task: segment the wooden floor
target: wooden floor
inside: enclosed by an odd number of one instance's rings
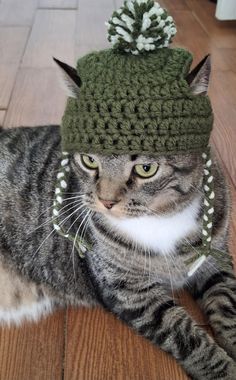
[[[104,22],[121,0],[0,0],[0,123],[5,127],[25,125],[37,125],[45,123],[59,123],[64,108],[65,96],[57,83],[57,70],[52,60],[52,55],[73,65],[75,58],[93,49],[99,49],[106,46]],[[173,359],[136,335],[111,315],[100,310],[72,309],[59,312],[37,324],[27,324],[19,328],[0,328],[0,380],[167,380],[183,380],[188,378]],[[213,71],[210,93],[215,111],[215,126],[212,141],[224,166],[230,182],[234,201],[232,227],[231,250],[236,262],[236,123],[236,22],[219,22],[214,17],[215,5],[207,0],[162,0],[162,4],[169,9],[177,22],[178,32],[174,43],[189,48],[195,55],[194,64],[208,53],[212,53]],[[180,299],[199,324],[209,329],[206,322],[199,311],[188,297],[181,295]]]

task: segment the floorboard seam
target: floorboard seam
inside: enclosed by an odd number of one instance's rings
[[[4,118],[4,123],[2,124],[5,124],[5,120],[7,115],[8,109],[10,105],[14,91],[17,80],[18,75],[21,67],[22,60],[26,50],[29,38],[31,33],[35,18],[36,10],[36,8],[34,14],[32,21],[32,24],[27,26],[27,28],[29,28],[27,35],[27,36],[24,47],[22,51],[22,53],[20,57],[18,65],[15,76],[13,85],[11,91],[9,99],[7,106],[7,108],[5,108],[6,112],[6,114]]]

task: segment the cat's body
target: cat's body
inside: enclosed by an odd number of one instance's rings
[[[13,129],[0,132],[0,280],[2,296],[0,300],[0,321],[20,321],[23,317],[36,318],[59,305],[74,304],[100,305],[110,310],[141,334],[174,356],[193,378],[208,380],[219,379],[236,380],[236,319],[236,283],[232,270],[219,268],[217,261],[211,260],[190,279],[187,274],[186,260],[194,254],[201,242],[203,194],[202,189],[202,162],[200,154],[163,157],[131,156],[93,156],[99,163],[99,175],[84,168],[79,153],[70,161],[72,170],[61,211],[61,221],[73,213],[65,222],[65,226],[75,233],[81,224],[80,234],[84,234],[91,247],[85,258],[80,258],[70,242],[53,230],[52,213],[56,176],[60,164],[61,154],[59,129],[55,126]],[[222,173],[215,161],[213,167],[216,195],[212,246],[227,252],[227,236],[229,220],[229,201]],[[209,318],[217,339],[226,351],[222,350],[206,333],[195,324],[182,307],[178,306],[172,296],[172,290],[184,286],[198,299]],[[157,161],[159,166],[157,176],[144,181],[135,177],[132,168],[143,162],[152,162]]]
[[[52,214],[52,207],[55,190],[55,181],[61,157],[60,146],[60,137],[57,126],[52,127],[32,128],[26,128],[9,131],[1,132],[0,137],[1,150],[0,157],[1,198],[0,207],[0,237],[1,255],[5,262],[28,280],[39,285],[39,300],[43,300],[43,294],[49,292],[60,303],[81,301],[85,303],[94,297],[87,277],[86,261],[81,259],[75,254],[72,261],[70,253],[71,247],[68,241],[53,231]],[[15,293],[19,293],[16,306],[20,307],[20,299],[24,297],[24,293],[18,292],[17,285],[10,295],[14,306]],[[76,271],[76,276],[80,279],[79,284],[74,277],[74,271]],[[9,299],[6,304],[12,304]],[[72,191],[71,187],[68,191]]]

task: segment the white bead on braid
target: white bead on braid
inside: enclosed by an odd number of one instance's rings
[[[201,265],[205,262],[206,258],[212,254],[211,249],[212,232],[213,222],[212,224],[214,209],[214,201],[215,195],[213,185],[213,176],[211,172],[212,162],[209,151],[203,153],[202,156],[204,163],[203,189],[205,196],[203,204],[204,206],[204,210],[202,230],[202,244],[204,253],[200,253],[194,256],[193,261],[190,267],[188,273],[189,278],[199,269]]]
[[[54,230],[58,232],[62,236],[68,239],[73,242],[73,243],[77,249],[80,256],[83,257],[85,252],[87,252],[89,248],[85,241],[82,241],[80,237],[65,232],[59,220],[60,213],[60,209],[63,202],[63,194],[64,190],[68,187],[67,180],[68,175],[70,171],[69,158],[69,153],[65,152],[62,152],[62,159],[60,165],[59,171],[57,175],[57,181],[55,191],[55,198],[53,204],[53,210],[52,212],[53,216],[52,221],[53,219],[53,224]]]
[[[115,11],[110,19],[106,24],[108,28],[108,39],[112,44],[114,49],[117,49],[127,53],[131,53],[135,55],[141,54],[149,51],[153,51],[160,48],[167,47],[170,43],[177,30],[172,17],[168,15],[165,9],[161,8],[160,5],[152,0],[127,0],[122,7]]]

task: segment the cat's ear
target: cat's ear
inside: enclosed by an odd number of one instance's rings
[[[62,82],[64,89],[65,87],[67,94],[71,97],[75,97],[76,99],[79,95],[79,88],[81,87],[82,83],[81,79],[80,78],[77,73],[76,69],[61,61],[53,57],[53,60],[56,62],[59,67],[62,74],[63,84]]]
[[[208,90],[210,74],[211,72],[211,62],[210,55],[208,55],[187,75],[186,79],[194,95],[206,95]]]

